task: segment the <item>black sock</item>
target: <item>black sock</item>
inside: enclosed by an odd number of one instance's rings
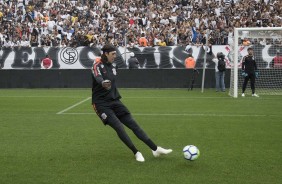
[[[130,149],[132,150],[134,155],[139,151],[135,148],[132,148],[134,149]]]
[[[157,147],[155,143],[150,139],[148,139],[145,143],[154,151],[158,150],[157,149]]]

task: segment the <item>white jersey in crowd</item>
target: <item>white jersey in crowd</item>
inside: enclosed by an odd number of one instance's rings
[[[232,40],[234,39],[233,30],[232,32],[228,32],[228,45],[232,45],[234,41]]]
[[[17,7],[21,7],[24,6],[23,3],[24,0],[18,0],[17,5]]]
[[[56,22],[52,20],[49,20],[47,23],[48,30],[51,31],[52,31],[54,27],[56,24]]]
[[[28,40],[24,41],[22,41],[20,42],[20,46],[26,47],[30,47],[30,41]]]
[[[172,22],[176,23],[177,21],[177,16],[173,16],[173,15],[169,18]]]
[[[224,0],[224,2],[227,7],[231,4],[232,0]]]
[[[62,34],[65,35],[66,35],[67,39],[70,40],[71,40],[72,33],[68,32],[66,32],[62,31]]]
[[[4,36],[1,32],[0,34],[0,41],[4,41],[5,37]]]
[[[199,28],[200,24],[200,22],[199,18],[195,18],[194,20],[197,28]]]
[[[8,40],[9,41],[4,40],[3,45],[3,47],[13,47],[14,45],[14,43],[12,41]]]

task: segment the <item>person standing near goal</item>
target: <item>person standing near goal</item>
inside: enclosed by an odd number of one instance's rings
[[[217,58],[212,59],[212,60],[215,64],[215,70],[216,86],[216,92],[220,91],[225,92],[225,83],[224,78],[225,80],[225,75],[226,67],[225,56],[222,52],[218,52],[217,54]]]
[[[247,51],[248,53],[249,54],[243,57],[242,66],[242,75],[244,78],[244,80],[242,88],[242,97],[245,97],[245,91],[249,80],[251,81],[251,85],[252,95],[254,97],[259,97],[255,92],[255,79],[258,78],[258,72],[256,62],[254,58],[253,48],[248,48]]]
[[[170,149],[165,149],[156,145],[146,134],[133,118],[131,114],[125,105],[120,101],[121,97],[116,86],[116,79],[117,75],[116,66],[113,62],[116,57],[116,49],[113,45],[105,44],[102,49],[103,53],[101,56],[101,60],[96,60],[93,65],[92,70],[92,104],[94,109],[96,113],[105,125],[108,125],[114,129],[121,140],[133,153],[135,155],[135,159],[140,162],[144,162],[145,160],[142,154],[138,150],[133,143],[124,129],[124,125],[133,131],[133,133],[151,149],[154,157],[157,157],[163,154],[168,154],[173,151]]]

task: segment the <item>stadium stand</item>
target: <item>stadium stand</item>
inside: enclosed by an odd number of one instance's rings
[[[206,43],[205,35],[209,29],[210,34],[209,38],[213,44],[220,45],[232,44],[233,32],[234,27],[282,27],[282,1],[278,0],[169,0],[91,0],[0,0],[0,47],[9,47],[20,46],[27,47],[48,46],[63,47],[67,46],[72,47],[84,46],[101,47],[105,42],[109,42],[117,46],[135,46],[139,46],[139,39],[144,35],[148,42],[146,46],[151,46],[160,45],[160,41],[167,46],[194,44],[199,45]]]

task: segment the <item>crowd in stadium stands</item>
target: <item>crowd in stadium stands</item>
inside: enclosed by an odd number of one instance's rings
[[[234,27],[282,27],[282,0],[0,0],[0,47],[7,47],[22,46],[27,47],[48,46],[63,47],[68,46],[73,47],[84,46],[101,47],[105,42],[109,42],[117,46],[126,46],[130,47],[139,46],[163,46],[186,45],[201,45],[206,43],[206,34],[208,33],[209,43],[216,45],[223,45],[232,44],[233,32]],[[259,42],[264,40],[256,40]]]

